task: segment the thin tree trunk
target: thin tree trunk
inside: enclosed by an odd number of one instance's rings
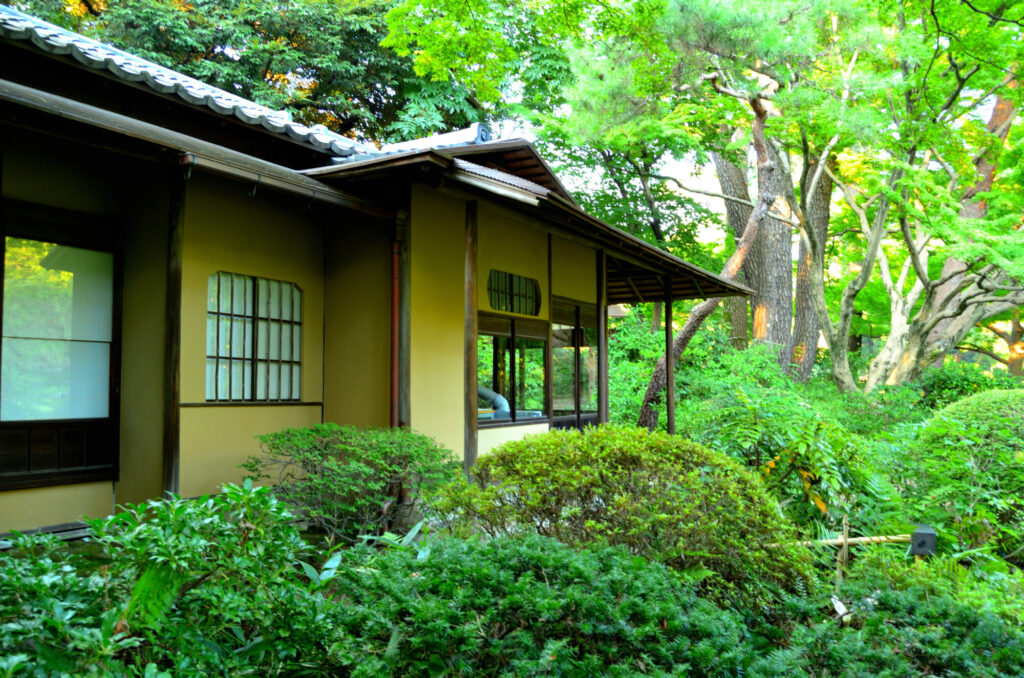
[[[662,302],[655,301],[652,305],[652,318],[650,328],[650,334],[655,334],[661,331]]]
[[[752,126],[753,142],[757,160],[759,194],[757,203],[751,211],[742,236],[737,242],[736,249],[726,263],[720,275],[729,280],[735,279],[751,250],[758,235],[760,228],[776,198],[772,190],[775,185],[773,174],[777,171],[777,166],[770,158],[764,131],[767,112],[761,100],[755,99],[750,103],[755,115]],[[643,401],[637,425],[653,430],[657,427],[658,419],[658,406],[667,381],[667,354],[663,354],[656,364]],[[691,312],[686,322],[673,340],[672,351],[675,361],[681,355],[702,323],[714,311],[720,300],[716,298],[707,300],[697,305]]]

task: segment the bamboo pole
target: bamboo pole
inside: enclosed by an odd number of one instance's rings
[[[797,542],[777,543],[769,544],[768,547],[773,548],[784,546],[813,546],[817,545],[830,546],[841,546],[845,543],[849,545],[875,543],[892,543],[911,542],[911,534],[902,534],[900,535],[890,535],[878,536],[856,537],[845,539],[841,538],[821,540],[810,540]]]

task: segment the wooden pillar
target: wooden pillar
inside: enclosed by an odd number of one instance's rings
[[[598,382],[599,392],[598,419],[599,423],[607,423],[609,419],[609,402],[608,345],[608,331],[607,264],[607,256],[605,250],[598,250],[596,259],[597,275],[597,306],[598,320],[597,324],[598,336]]]
[[[162,470],[164,492],[180,493],[180,351],[181,329],[182,264],[184,215],[187,181],[192,169],[187,167],[183,174],[172,179],[172,188],[170,192],[166,304],[164,374],[164,408]]]
[[[396,217],[396,223],[400,226],[403,235],[400,246],[399,259],[399,389],[398,397],[399,417],[399,427],[409,428],[411,420],[410,376],[410,239],[409,216],[407,212],[399,212]]]
[[[464,354],[465,402],[464,471],[468,477],[477,457],[477,430],[478,408],[477,383],[477,340],[478,326],[477,270],[478,236],[476,200],[466,203],[465,240]]]
[[[675,422],[675,363],[673,346],[674,340],[672,321],[672,277],[668,274],[664,279],[665,292],[664,299],[664,319],[666,368],[666,396],[667,432],[674,435],[676,431]]]

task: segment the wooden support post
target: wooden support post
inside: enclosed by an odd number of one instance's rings
[[[465,405],[464,464],[464,471],[468,477],[477,457],[477,430],[478,408],[477,381],[477,336],[478,332],[477,265],[478,242],[477,205],[475,200],[466,203],[465,241],[464,356]]]
[[[180,493],[180,369],[182,266],[184,216],[187,182],[191,168],[187,168],[184,175],[177,176],[173,181],[170,197],[166,297],[164,376],[164,404],[162,471],[164,492]]]
[[[401,241],[399,257],[399,409],[399,427],[409,428],[411,420],[410,379],[410,238],[411,237],[407,212],[399,212],[396,217],[396,222],[402,227],[403,237]]]
[[[608,348],[608,326],[607,270],[607,256],[605,250],[598,250],[597,255],[597,310],[598,316],[597,327],[598,335],[597,339],[598,345],[598,422],[603,424],[609,422],[609,391]]]
[[[674,339],[672,321],[672,277],[668,274],[664,279],[665,292],[664,297],[664,318],[666,369],[666,397],[667,431],[670,435],[674,435],[676,431],[675,420],[675,363],[673,345]]]

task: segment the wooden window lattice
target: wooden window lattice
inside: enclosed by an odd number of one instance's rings
[[[540,312],[541,299],[539,282],[535,279],[503,271],[492,269],[489,274],[487,288],[489,301],[492,308],[499,311],[535,316]]]

